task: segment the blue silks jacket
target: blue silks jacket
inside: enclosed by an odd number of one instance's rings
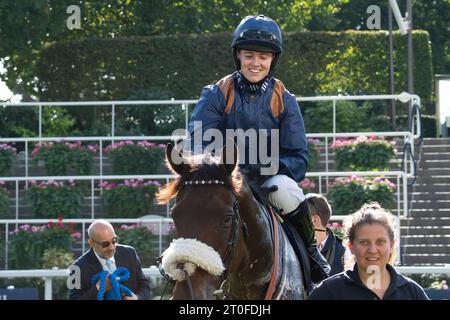
[[[266,80],[257,91],[252,92],[238,71],[225,77],[215,84],[204,87],[199,100],[193,112],[188,128],[191,140],[195,140],[194,135],[202,137],[205,131],[212,128],[219,129],[222,133],[224,141],[227,137],[227,129],[246,131],[250,129],[262,130],[265,134],[257,134],[257,142],[246,139],[245,144],[245,163],[240,163],[241,167],[249,164],[250,155],[253,151],[257,156],[257,164],[262,163],[259,153],[260,149],[260,143],[266,143],[267,152],[262,152],[263,156],[272,157],[270,161],[277,161],[279,170],[273,174],[284,174],[299,182],[305,177],[308,161],[308,152],[303,119],[295,96],[288,92],[281,82],[273,77]],[[275,154],[276,150],[272,151],[271,142],[272,129],[278,129],[279,155]],[[212,142],[202,139],[203,148]],[[201,123],[201,128],[194,126],[194,122]],[[242,132],[239,136],[243,136]]]

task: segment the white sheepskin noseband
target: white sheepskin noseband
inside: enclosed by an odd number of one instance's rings
[[[194,273],[197,266],[203,269],[212,275],[217,276],[221,274],[225,270],[220,256],[213,248],[195,239],[189,239],[179,238],[172,241],[171,245],[164,251],[162,259],[162,266],[165,272],[174,280],[179,281],[184,280],[186,276],[185,271],[188,277]],[[180,269],[179,265],[181,262],[183,269]]]

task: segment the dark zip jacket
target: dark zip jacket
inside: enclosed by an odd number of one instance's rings
[[[361,282],[357,269],[356,263],[353,270],[349,270],[335,275],[322,281],[312,292],[309,298],[311,300],[380,300],[378,296]],[[384,295],[382,300],[429,300],[423,289],[414,281],[396,272],[391,265],[387,264],[386,268],[390,272],[391,280],[389,286]]]
[[[240,73],[236,72],[221,79],[217,84],[204,87],[189,124],[189,134],[193,140],[195,135],[203,134],[209,128],[219,129],[226,140],[226,129],[240,129],[244,131],[251,129],[262,130],[267,136],[259,134],[257,143],[245,142],[245,149],[246,161],[244,165],[248,164],[248,157],[251,151],[258,154],[260,139],[264,139],[268,150],[266,154],[271,155],[271,129],[279,129],[279,157],[271,161],[278,161],[278,171],[272,174],[285,174],[298,182],[304,179],[307,168],[308,152],[303,119],[295,96],[288,92],[281,82],[273,77],[266,80],[257,91],[251,91]],[[195,121],[200,121],[202,126],[201,132],[193,126]],[[206,146],[211,142],[203,140],[202,147]],[[261,163],[258,155],[257,164]]]

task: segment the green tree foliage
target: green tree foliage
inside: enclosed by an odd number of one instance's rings
[[[8,0],[0,2],[0,56],[3,60],[7,72],[0,76],[14,93],[23,93],[25,101],[31,99],[34,94],[34,89],[39,80],[35,76],[34,67],[38,58],[38,51],[46,44],[53,42],[78,40],[84,38],[113,38],[119,36],[171,35],[184,33],[208,33],[222,31],[231,31],[245,15],[263,13],[277,20],[286,31],[294,31],[305,30],[305,25],[314,19],[331,28],[333,16],[347,0],[290,0],[279,2],[275,5],[269,1],[257,0],[244,1],[234,0],[202,0],[189,1],[167,0],[162,1],[128,0],[123,1],[85,0],[77,1],[81,14],[81,29],[69,30],[66,26],[66,22],[70,15],[65,10],[75,2],[68,0]]]
[[[413,0],[413,29],[418,29],[427,30],[430,34],[433,50],[433,64],[435,73],[441,73],[446,74],[450,72],[450,30],[449,26],[450,16],[450,0]],[[369,2],[365,1],[351,1],[344,3],[337,15],[338,23],[335,30],[345,30],[350,29],[367,30],[366,21],[369,15],[365,12],[369,5],[376,5],[380,7],[381,11],[381,29],[388,30],[388,0],[373,0]],[[406,9],[406,0],[404,1],[397,1],[404,17]],[[393,29],[398,31],[398,27],[393,17]],[[420,59],[415,58],[416,63],[420,63]]]

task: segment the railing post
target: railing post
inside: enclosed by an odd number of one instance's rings
[[[41,142],[42,134],[42,106],[40,103],[38,107],[39,109],[39,129],[38,127],[39,132],[38,134],[39,138],[39,142]]]
[[[26,140],[25,143],[25,177],[28,177],[28,172],[29,174],[28,167],[28,140]],[[26,188],[28,188],[28,179],[26,182]]]
[[[326,135],[325,140],[325,170],[328,174],[329,168],[329,160],[328,143],[328,138]],[[328,175],[326,175],[326,192],[328,192]],[[319,181],[321,181],[320,179]]]
[[[160,219],[158,223],[159,233],[159,246],[158,255],[160,256],[162,253],[162,222]]]
[[[8,270],[8,258],[9,236],[9,223],[6,223],[5,226],[5,270]]]
[[[333,143],[335,142],[336,136],[335,138],[336,132],[336,101],[337,100],[333,99]]]
[[[15,207],[16,205],[15,212],[15,217],[17,221],[19,218],[19,180],[16,180],[15,187]]]
[[[115,121],[115,104],[112,104],[112,110],[111,108],[112,112],[111,125],[111,130],[112,144],[114,144],[114,139],[115,125],[114,127]]]
[[[397,211],[399,214],[400,216],[400,209],[401,211],[400,206],[400,178],[398,174],[396,179],[397,187]],[[406,216],[406,211],[404,214],[405,218]]]
[[[92,178],[91,181],[91,218],[93,219],[95,218],[94,199],[94,178]]]
[[[44,277],[45,285],[45,300],[52,300],[52,277]]]
[[[188,130],[189,118],[189,104],[184,104],[185,106],[185,127],[186,131]]]
[[[407,201],[408,203],[407,186],[407,174],[403,172],[402,174],[403,180],[403,207],[405,215],[405,218],[408,218],[409,216],[408,208]]]
[[[83,220],[82,225],[82,253],[86,252],[85,251],[85,244],[86,240],[85,237],[86,231],[85,227],[85,223]]]
[[[169,200],[166,204],[166,217],[169,218],[170,218],[170,202]],[[166,184],[170,183],[169,182],[169,180],[167,177],[166,179]]]
[[[101,138],[99,141],[99,162],[100,160],[99,175],[102,176],[103,174],[103,141]],[[103,182],[101,179],[100,183]]]

